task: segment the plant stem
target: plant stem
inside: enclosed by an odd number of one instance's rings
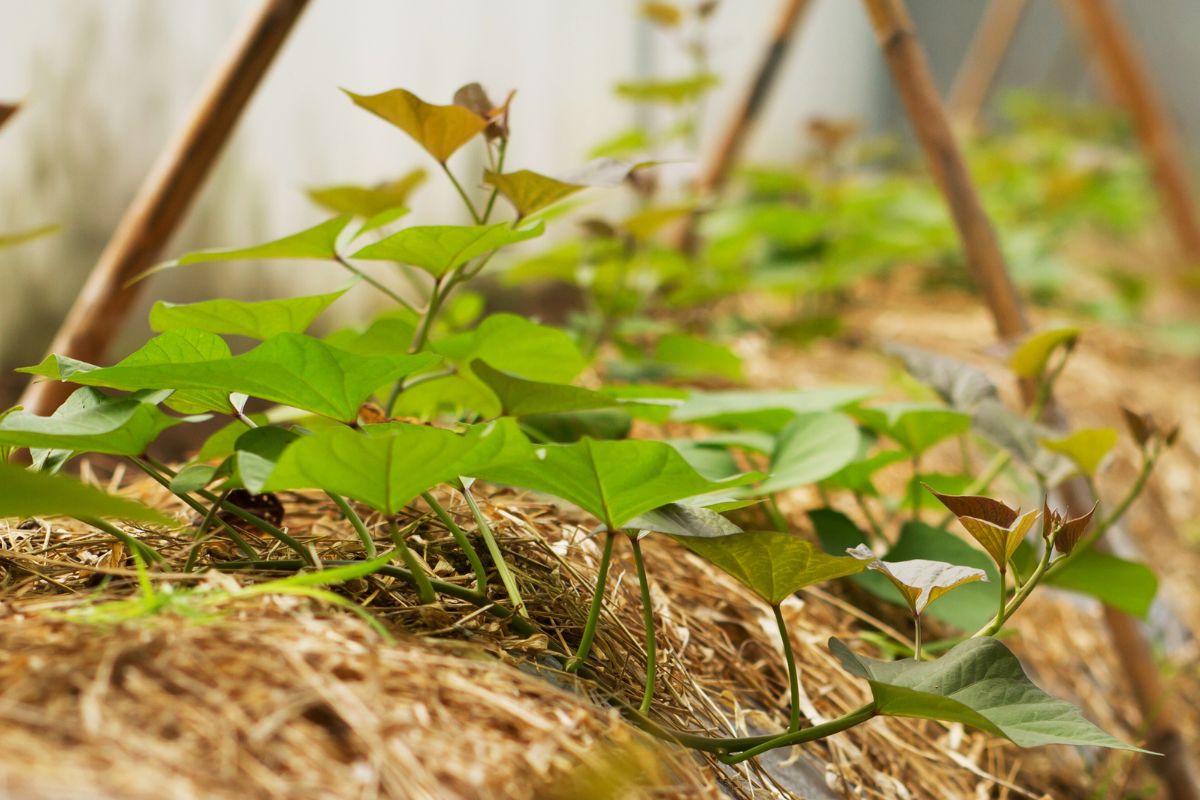
[[[446,295],[453,286],[453,270],[435,281],[429,301],[414,336],[409,348],[409,353],[418,353],[425,347],[435,318]]]
[[[918,662],[922,660],[922,616],[918,613],[914,613],[914,660]]]
[[[915,521],[919,519],[920,497],[921,488],[920,473],[920,459],[919,455],[914,453],[911,460],[912,474],[910,497],[912,520]]]
[[[483,539],[510,601],[513,605],[515,612],[520,616],[528,616],[525,605],[514,577],[509,568],[488,521],[479,508],[468,487],[460,479],[459,488],[471,511],[476,523],[478,531]]]
[[[794,732],[799,729],[800,717],[800,709],[798,701],[799,691],[799,684],[797,668],[789,632],[780,605],[775,603],[772,608],[781,640],[789,678],[790,718],[788,732]]]
[[[873,702],[827,722],[808,728],[780,735],[756,746],[751,747],[735,755],[720,757],[721,762],[731,765],[739,763],[773,749],[808,742],[827,737],[863,723],[875,716],[877,712]]]
[[[186,574],[192,572],[199,553],[200,546],[209,527],[217,516],[217,504],[210,504],[195,535],[195,541],[188,553],[183,570]],[[226,499],[230,490],[226,490],[221,496],[222,500]],[[251,557],[257,557],[256,553]]]
[[[475,208],[469,197],[460,183],[450,170],[445,162],[439,162],[440,166],[451,182],[462,200],[476,225],[482,224],[482,220]]]
[[[877,541],[884,539],[883,529],[871,511],[864,495],[860,492],[854,492],[854,498],[864,517],[868,523],[873,539]]]
[[[768,494],[764,508],[770,522],[777,531],[786,533],[789,529],[788,523],[786,517],[783,513],[778,504],[775,494]]]
[[[344,268],[384,294],[398,304],[415,313],[420,313],[412,304],[400,295],[365,272],[354,266],[344,257],[337,255],[335,260]]]
[[[465,554],[475,576],[475,591],[486,592],[487,578],[486,571],[478,554],[466,534],[445,509],[433,496],[430,492],[425,492],[421,496],[426,503],[447,528],[460,548]]]
[[[606,529],[602,553],[598,568],[595,588],[588,615],[580,642],[575,654],[566,664],[565,671],[569,673],[577,672],[587,659],[594,639],[597,625],[603,603],[605,587],[616,535],[612,530]]]
[[[372,536],[359,516],[344,498],[334,493],[326,492],[328,496],[335,504],[341,512],[346,520],[350,522],[362,542],[367,558],[372,559],[376,557],[378,553]]]
[[[416,589],[418,598],[423,605],[429,605],[437,602],[437,597],[428,575],[420,561],[407,545],[404,532],[389,524],[389,535],[395,545],[412,577],[412,582]]]
[[[630,537],[640,589],[645,633],[646,659],[646,676],[643,696],[639,709],[639,713],[648,713],[653,700],[657,668],[656,655],[656,641],[651,593],[639,539],[636,534]]]
[[[496,166],[494,172],[498,173],[503,173],[504,166],[508,142],[508,137],[504,136],[499,140]],[[498,188],[493,188],[488,200],[482,216],[482,223],[487,223],[490,218],[492,212],[499,192]]]
[[[1006,618],[1007,596],[1006,576],[1007,576],[1006,565],[1000,565],[999,570],[998,582],[999,588],[999,603],[997,617],[1001,619]]]
[[[217,522],[223,526],[233,543],[249,558],[258,558],[259,554],[249,545],[241,535],[239,531],[218,515]],[[165,488],[170,489],[170,481],[162,474],[140,459],[132,458],[133,463],[140,469]],[[206,507],[187,494],[171,490],[173,494],[199,514],[207,516],[213,505]]]
[[[78,517],[80,521],[113,537],[123,544],[130,553],[139,556],[149,562],[161,562],[165,561],[164,557],[151,547],[133,536],[98,518],[84,517]]]
[[[1034,590],[1045,574],[1053,553],[1054,533],[1046,541],[1043,553],[1035,570],[1007,604],[990,622],[974,634],[971,638],[994,635],[1002,628],[1005,621],[1012,616]]]
[[[1161,452],[1155,452],[1144,457],[1138,474],[1130,488],[1109,514],[1097,523],[1091,532],[1082,537],[1068,556],[1055,562],[1050,574],[1055,574],[1065,567],[1067,563],[1079,553],[1088,549],[1126,514],[1132,504],[1143,491]]]

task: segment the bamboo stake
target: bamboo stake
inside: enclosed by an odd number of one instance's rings
[[[1013,338],[1027,331],[1028,326],[1020,300],[1009,276],[996,235],[977,195],[938,95],[926,57],[916,37],[912,22],[902,0],[864,0],[881,48],[931,171],[949,206],[972,278],[991,310],[997,332],[1001,338]]]
[[[809,0],[783,0],[783,4],[771,30],[771,34],[758,67],[750,83],[736,105],[715,147],[704,164],[694,187],[701,198],[712,198],[720,195],[727,181],[729,173],[764,105],[806,11],[811,4]],[[686,218],[675,239],[676,245],[685,252],[692,253],[696,244],[696,228],[702,212],[697,209]]]
[[[990,0],[956,76],[946,104],[952,118],[967,125],[974,125],[990,93],[997,75],[1009,50],[1027,6],[1026,0]]]
[[[1065,12],[1086,47],[1093,51],[1108,89],[1129,115],[1147,161],[1162,204],[1182,254],[1191,261],[1200,262],[1200,209],[1190,181],[1190,173],[1181,138],[1162,97],[1156,90],[1153,78],[1143,56],[1114,4],[1109,0],[1061,0]]]
[[[264,0],[236,38],[233,46],[201,92],[185,124],[154,165],[100,257],[50,346],[50,351],[90,362],[100,361],[123,324],[143,282],[129,285],[130,280],[150,267],[188,209],[241,114],[305,6],[308,0]],[[19,402],[28,410],[41,415],[51,414],[74,388],[66,382],[44,381],[30,384]]]
[[[928,64],[903,0],[864,0],[877,36],[930,167],[949,203],[973,278],[987,301],[1001,337],[1013,337],[1029,330],[1020,299],[1011,281],[993,230],[977,196],[936,91]],[[1137,621],[1115,609],[1104,607],[1105,618],[1114,649],[1130,682],[1147,731],[1147,746],[1169,757],[1150,762],[1169,788],[1171,800],[1198,800],[1186,748],[1178,729],[1162,715],[1166,693]],[[1084,508],[1090,505],[1088,488],[1076,479],[1062,487],[1068,508]]]
[[[729,171],[743,147],[746,137],[753,126],[778,75],[779,71],[804,14],[810,5],[809,0],[785,0],[774,24],[760,63],[749,85],[734,109],[716,146],[697,180],[696,188],[702,194],[718,194],[728,178]]]

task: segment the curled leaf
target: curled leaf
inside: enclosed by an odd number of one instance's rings
[[[1178,435],[1180,428],[1178,424],[1169,429],[1163,429],[1149,412],[1142,413],[1136,412],[1126,407],[1122,406],[1121,410],[1128,428],[1140,447],[1144,448],[1153,439],[1159,439],[1169,446],[1173,445]]]
[[[1023,515],[1001,502],[983,496],[961,496],[940,494],[927,485],[926,489],[935,495],[958,519],[960,523],[994,560],[1002,573],[1007,572],[1007,564],[1038,516],[1038,511],[1030,511]]]
[[[1082,332],[1078,327],[1068,326],[1037,332],[1024,339],[1013,352],[1009,360],[1009,367],[1017,376],[1025,378],[1038,378],[1043,372],[1052,354],[1060,347],[1072,348]]]
[[[475,81],[460,87],[453,96],[453,103],[469,110],[488,121],[485,131],[486,138],[490,140],[507,137],[508,133],[507,120],[509,106],[513,96],[512,92],[501,106],[496,106],[490,99],[481,85]]]
[[[651,165],[647,163],[630,164],[610,158],[598,158],[572,173],[559,178],[555,178],[529,170],[521,170],[507,173],[485,172],[483,182],[496,188],[515,208],[519,217],[524,217],[589,187],[601,188],[619,186],[633,171]]]
[[[977,581],[987,581],[986,573],[982,569],[952,565],[944,562],[922,559],[918,559],[896,562],[883,562],[864,543],[846,550],[850,555],[866,563],[866,568],[882,573],[903,595],[914,615],[921,615],[927,606],[948,592],[961,585]]]
[[[1055,549],[1064,554],[1070,554],[1092,521],[1098,503],[1085,513],[1075,517],[1065,517],[1057,510],[1050,510],[1048,504],[1044,506],[1043,515],[1043,538],[1047,538],[1057,530],[1054,542]]]

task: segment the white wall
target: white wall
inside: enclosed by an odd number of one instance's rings
[[[404,86],[432,101],[447,102],[456,86],[478,79],[496,95],[518,88],[510,164],[553,171],[575,167],[591,144],[632,124],[633,110],[613,97],[609,87],[646,69],[684,70],[668,41],[636,19],[637,0],[425,0],[314,0],[252,103],[220,165],[167,255],[192,247],[249,244],[320,220],[300,189],[329,182],[379,180],[428,163],[416,146],[382,122],[353,107],[337,87],[369,92]],[[193,96],[239,22],[258,3],[239,0],[0,0],[0,98],[26,100],[26,109],[0,133],[0,232],[52,220],[65,225],[62,235],[0,255],[9,291],[0,293],[0,363],[37,358],[160,147],[190,108]],[[815,4],[750,150],[753,158],[790,159],[800,150],[802,124],[809,115],[867,115],[887,87],[860,4],[830,0]],[[185,301],[214,294],[253,296],[272,291],[301,292],[337,284],[343,276],[320,266],[277,266],[249,269],[237,266],[163,275],[149,289],[153,296]],[[725,80],[706,110],[717,121],[750,73],[780,0],[726,0],[712,25],[713,67]],[[413,220],[458,220],[456,201],[438,180],[430,179]],[[126,350],[147,332],[139,312],[123,345]]]

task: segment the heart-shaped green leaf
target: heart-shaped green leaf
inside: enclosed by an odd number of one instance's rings
[[[437,362],[437,357],[427,353],[390,357],[358,355],[332,347],[319,340],[300,334],[279,334],[240,356],[188,361],[178,360],[180,353],[173,349],[163,353],[163,360],[157,361],[147,355],[132,363],[127,359],[112,367],[71,373],[69,379],[76,383],[133,391],[146,389],[206,390],[249,395],[347,422],[356,419],[359,408],[377,388]],[[31,371],[46,375],[44,363]],[[172,335],[163,333],[158,340]]]
[[[771,605],[777,605],[793,593],[807,586],[860,572],[867,566],[855,558],[831,556],[820,551],[812,543],[793,534],[774,531],[754,531],[718,537],[674,536],[675,539],[711,563],[728,573]]]
[[[864,544],[846,551],[853,557],[863,562],[866,568],[879,572],[887,578],[901,593],[914,615],[920,616],[929,605],[951,590],[968,583],[987,580],[987,574],[981,569],[949,564],[941,561],[918,559],[895,562],[883,562]]]
[[[303,333],[317,316],[348,291],[349,286],[331,293],[262,301],[242,301],[219,299],[187,304],[177,304],[159,301],[154,304],[149,315],[150,328],[157,332],[185,329],[203,330],[214,334],[237,335],[258,339],[265,339],[280,333]]]
[[[1118,432],[1112,428],[1102,427],[1079,429],[1064,437],[1053,439],[1041,439],[1040,443],[1049,450],[1064,455],[1072,461],[1083,475],[1094,478],[1118,441]]]
[[[964,641],[933,662],[918,662],[908,659],[887,663],[855,654],[843,642],[832,638],[829,646],[849,673],[869,680],[877,712],[886,715],[959,722],[1001,736],[1024,748],[1049,744],[1089,745],[1128,750],[1139,750],[1112,737],[1085,719],[1076,707],[1048,695],[1029,680],[1016,656],[1002,643],[988,636]]]
[[[1078,554],[1060,570],[1049,575],[1046,580],[1047,584],[1092,596],[1111,607],[1140,618],[1146,618],[1157,592],[1158,580],[1153,570],[1145,564],[1127,560],[1111,554],[1090,549]]]
[[[1007,572],[1007,564],[1040,514],[1037,510],[1032,510],[1020,516],[1009,526],[1003,526],[989,521],[966,516],[957,517],[960,523],[994,560],[1001,572]]]
[[[308,195],[315,203],[336,214],[343,214],[361,218],[371,218],[383,212],[404,207],[411,192],[421,185],[427,177],[424,169],[414,169],[398,179],[373,186],[340,185],[308,189]]]
[[[375,95],[361,95],[345,91],[354,103],[404,131],[439,162],[444,163],[461,147],[484,130],[489,121],[459,105],[438,105],[427,103],[405,89],[395,89]]]
[[[0,462],[0,517],[61,516],[81,518],[118,518],[171,526],[175,525],[174,521],[155,510],[134,501],[110,495],[69,477],[31,471],[11,464]]]
[[[386,513],[396,513],[420,494],[438,484],[532,458],[532,448],[513,420],[507,418],[471,427],[464,433],[426,426],[395,423],[365,426],[361,431],[343,427],[329,428],[301,438],[286,449],[263,487],[266,491],[318,488],[353,498]]]
[[[860,439],[858,428],[845,414],[827,412],[797,415],[780,433],[771,461],[769,478],[755,490],[763,494],[769,494],[813,483],[833,475],[851,462],[858,453]]]
[[[1017,376],[1032,379],[1039,377],[1045,369],[1048,361],[1053,352],[1061,346],[1072,347],[1082,332],[1079,327],[1067,326],[1034,333],[1022,341],[1010,356],[1009,367]]]
[[[544,224],[540,223],[524,228],[514,228],[507,222],[491,225],[464,226],[446,225],[408,227],[357,251],[351,257],[355,259],[393,261],[418,267],[438,278],[472,260],[508,245],[540,236],[544,230]]]
[[[263,426],[249,430],[237,439],[234,446],[235,451],[232,458],[232,469],[234,481],[244,487],[253,494],[263,493],[265,484],[275,470],[277,463],[289,446],[300,437],[295,432],[275,426]]]
[[[297,233],[262,244],[244,248],[200,251],[187,254],[173,261],[167,262],[155,269],[161,269],[201,263],[242,260],[330,260],[337,256],[336,244],[341,234],[353,218],[343,214]]]
[[[169,363],[189,363],[230,358],[231,352],[225,341],[215,334],[195,329],[187,329],[168,332],[153,338],[136,351],[118,363],[116,367],[131,367]],[[94,378],[89,374],[102,368],[64,356],[48,355],[39,365],[19,369],[18,371],[59,380],[68,380],[79,385],[104,386],[110,385]],[[175,391],[165,404],[182,413],[197,413],[207,411],[233,412],[228,393],[219,389],[209,390]]]
[[[744,484],[761,476],[749,474],[718,482],[709,481],[696,472],[670,445],[660,441],[641,440],[601,441],[585,438],[576,443],[565,445],[547,445],[538,449],[538,457],[530,461],[484,470],[477,477],[498,483],[545,492],[573,503],[597,517],[614,531],[641,514],[671,502]]]
[[[837,410],[876,394],[874,388],[838,387],[807,390],[716,391],[712,392],[697,391],[690,394],[684,402],[671,413],[671,418],[680,422],[688,422],[726,428],[748,428],[778,433],[798,414]]]
[[[912,404],[891,404],[878,406],[855,408],[852,413],[864,424],[877,432],[890,438],[914,455],[920,455],[942,440],[965,432],[970,429],[971,419],[969,414],[943,407]]]
[[[18,410],[0,419],[0,445],[134,456],[143,453],[163,430],[190,420],[168,416],[157,406],[164,393],[147,398],[137,397],[112,397],[89,387],[78,389],[52,416],[44,417]]]

